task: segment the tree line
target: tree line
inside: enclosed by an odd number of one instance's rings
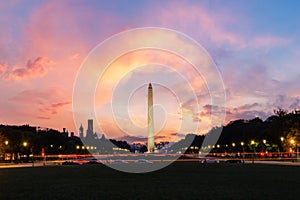
[[[126,152],[130,151],[130,145],[125,141],[119,141],[111,139],[107,139],[103,136],[99,139],[95,138],[91,139],[80,138],[76,136],[69,137],[67,132],[61,132],[57,130],[47,128],[43,130],[39,128],[26,125],[18,126],[4,125],[0,125],[0,155],[3,161],[5,154],[9,154],[9,160],[21,160],[20,155],[23,155],[28,160],[30,155],[42,156],[45,155],[73,154],[105,153],[112,153],[113,151]]]
[[[206,135],[213,135],[222,132],[216,144],[211,144],[209,149],[208,146],[203,147],[202,144],[205,138],[205,135],[200,135],[188,134],[184,139],[180,141],[170,149],[174,151],[179,151],[185,147],[187,153],[203,151],[218,152],[241,152],[266,151],[271,152],[296,151],[300,145],[300,110],[296,110],[289,112],[287,110],[279,109],[275,109],[273,115],[264,120],[257,117],[249,120],[240,119],[232,121],[225,126],[212,128]],[[190,147],[187,148],[188,143]]]

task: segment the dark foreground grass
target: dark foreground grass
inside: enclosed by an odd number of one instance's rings
[[[0,169],[0,199],[91,199],[195,199],[299,199],[300,185],[300,167],[292,166],[285,166],[249,164],[213,164],[183,163],[177,162],[159,171],[143,174],[130,174],[117,171],[101,165],[93,166],[66,166],[8,169]]]

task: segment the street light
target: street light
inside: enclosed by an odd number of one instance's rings
[[[251,140],[251,145],[253,146],[253,150],[252,163],[254,163],[255,147],[255,145],[254,147],[255,141],[253,140]]]
[[[245,161],[245,155],[244,142],[243,141],[239,144],[241,144],[243,151],[242,158],[243,156],[243,164]]]
[[[284,137],[280,137],[281,143],[281,150],[284,151],[283,146]],[[282,154],[281,152],[281,156],[282,158]],[[278,150],[279,152],[279,147]]]
[[[28,151],[26,147],[28,146],[28,143],[26,141],[24,142],[23,143],[24,148],[26,148],[25,153],[27,154],[26,158],[28,162],[29,156],[29,155]]]
[[[263,139],[263,143],[264,145],[263,149],[266,153],[267,151],[266,145],[267,141],[266,139]]]
[[[266,144],[267,140],[266,142],[266,139],[263,139],[263,143]]]
[[[284,137],[280,137],[281,142],[285,141],[284,140]]]
[[[6,145],[10,144],[9,143],[6,139],[5,144]]]

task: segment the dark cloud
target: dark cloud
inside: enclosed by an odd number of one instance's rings
[[[279,94],[275,96],[270,98],[268,104],[266,105],[273,109],[281,108],[284,109],[290,110],[299,109],[300,107],[300,96],[288,96],[284,94]]]
[[[182,138],[183,138],[187,135],[186,134],[176,133],[172,133],[169,135],[174,136],[176,136]]]
[[[236,108],[234,109],[238,110],[249,110],[259,106],[261,105],[258,103],[254,103],[252,104],[246,104]]]
[[[238,119],[248,119],[246,120],[252,119],[258,117],[264,120],[271,115],[270,114],[270,113],[262,111],[254,110],[246,110],[248,111],[243,111],[235,114],[235,118]]]

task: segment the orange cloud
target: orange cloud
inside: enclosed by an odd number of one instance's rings
[[[79,59],[80,55],[77,53],[75,54],[73,54],[70,56],[69,57],[70,60],[75,60]]]
[[[3,63],[1,64],[0,65],[0,77],[6,76],[5,75],[6,71],[7,73],[8,64],[7,63]]]

